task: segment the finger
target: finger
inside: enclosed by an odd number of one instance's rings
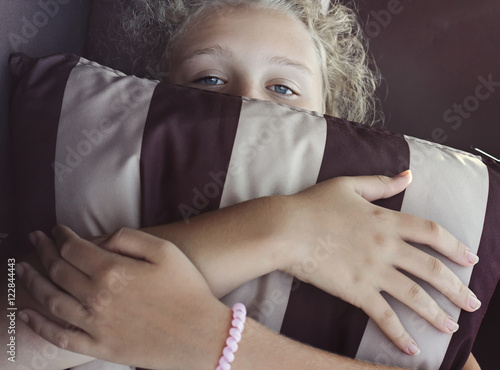
[[[464,266],[472,266],[476,264],[479,259],[476,254],[471,251],[467,246],[462,243],[449,232],[438,224],[432,221],[408,214],[398,213],[398,232],[401,238],[407,241],[427,245],[457,263]]]
[[[92,276],[102,270],[102,266],[111,260],[112,260],[116,257],[91,242],[81,238],[69,228],[63,225],[59,225],[54,228],[53,233],[61,256],[69,263],[87,275]]]
[[[421,279],[426,281],[446,296],[451,301],[461,308],[470,312],[476,311],[481,305],[474,293],[442,262],[437,258],[425,253],[410,245],[404,243],[402,250],[406,250],[406,252],[401,252],[395,260],[393,265]]]
[[[29,309],[25,309],[19,313],[19,318],[25,322],[34,332],[44,339],[62,349],[88,355],[96,356],[96,351],[99,348],[94,348],[94,344],[91,337],[85,332],[69,325],[64,327],[61,326],[49,320],[34,310]]]
[[[107,240],[101,243],[101,247],[106,249],[112,252],[121,254],[132,258],[144,260],[151,263],[158,263],[164,255],[164,248],[168,246],[174,246],[169,242],[149,234],[136,230],[121,228],[110,236]]]
[[[54,316],[69,323],[77,326],[89,319],[89,313],[82,304],[70,295],[60,290],[37,271],[28,263],[22,262],[18,266],[16,270],[18,276],[31,295]]]
[[[367,304],[360,307],[377,325],[392,342],[404,353],[411,356],[419,355],[420,351],[416,343],[404,328],[395,312],[379,292],[375,292],[368,296],[366,300]]]
[[[350,180],[352,183],[353,189],[361,196],[365,199],[371,202],[380,199],[388,198],[400,193],[411,183],[412,179],[411,171],[407,170],[394,177],[390,178],[385,176],[365,176],[351,177]]]
[[[53,241],[42,232],[35,232],[30,234],[30,238],[36,249],[43,267],[52,281],[66,291],[71,292],[73,287],[77,286],[80,292],[83,289],[90,290],[88,276],[69,263],[61,257]]]
[[[420,285],[397,270],[392,270],[387,272],[387,281],[392,282],[386,287],[382,287],[382,289],[401,302],[410,308],[435,327],[445,333],[452,334],[458,330],[458,325],[455,320],[440,307],[437,303]]]

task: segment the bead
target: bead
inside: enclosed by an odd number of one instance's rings
[[[246,315],[242,312],[241,311],[237,311],[233,313],[233,317],[234,319],[238,319],[242,321],[244,324],[246,320]]]
[[[242,336],[238,329],[233,327],[229,331],[229,333],[236,341],[238,344],[241,340]]]
[[[238,351],[238,344],[234,338],[230,336],[231,337],[228,337],[226,341],[226,345],[231,349],[233,353]]]
[[[232,363],[233,362],[235,358],[235,354],[233,353],[229,347],[225,347],[223,350],[223,355],[226,360],[228,363]]]
[[[237,303],[232,307],[233,312],[237,312],[238,311],[243,312],[246,316],[247,311],[245,306],[241,303]]]
[[[244,324],[241,320],[237,319],[233,319],[231,325],[236,328],[241,332],[243,332],[244,328]]]
[[[222,356],[219,361],[219,366],[220,366],[222,370],[230,370],[231,368],[231,366],[227,361],[224,356]]]

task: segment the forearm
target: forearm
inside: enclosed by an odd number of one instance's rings
[[[293,370],[314,369],[347,369],[351,370],[364,369],[373,369],[382,370],[395,368],[355,360],[319,350],[292,340],[282,335],[276,333],[262,326],[251,319],[247,319],[241,342],[232,367],[236,370],[257,369],[276,369],[276,368]]]
[[[283,252],[285,248],[284,242],[277,231],[277,226],[283,210],[282,204],[277,197],[264,197],[201,215],[190,219],[189,223],[184,221],[145,229],[143,231],[172,242],[186,254],[204,276],[215,296],[220,298],[244,283],[257,277],[282,268],[286,262],[287,254]]]

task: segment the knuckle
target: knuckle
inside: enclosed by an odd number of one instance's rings
[[[454,291],[458,292],[456,294],[451,296],[450,299],[454,301],[459,301],[460,297],[461,297],[462,302],[463,300],[467,306],[468,304],[468,299],[470,294],[472,294],[471,290],[465,285],[463,283],[459,282],[460,286]]]
[[[404,348],[407,347],[406,345],[411,338],[409,334],[402,328],[401,327],[401,331],[399,335],[397,335],[394,341],[400,348]]]
[[[94,322],[98,319],[98,313],[96,309],[96,304],[95,300],[93,300],[87,299],[86,306],[83,313],[82,320],[87,324]]]
[[[454,302],[455,302],[459,301],[461,296],[464,299],[466,299],[468,295],[469,289],[458,279],[451,279],[453,280],[442,289],[442,293],[449,299]]]
[[[58,347],[62,349],[68,349],[69,345],[69,338],[67,334],[63,332],[61,333],[57,333],[54,338],[54,344]]]
[[[386,308],[382,313],[380,318],[381,322],[387,324],[391,322],[395,317],[395,312],[390,308]]]
[[[385,246],[387,243],[387,237],[382,233],[375,233],[373,236],[373,242],[375,246],[381,247]]]
[[[60,246],[59,251],[60,255],[64,258],[66,258],[69,256],[71,249],[72,245],[70,241],[69,240],[65,240]]]
[[[466,251],[466,247],[457,239],[455,245],[455,251],[457,255],[465,255]]]
[[[52,296],[47,297],[45,301],[45,305],[49,312],[54,315],[57,316],[59,315],[60,307],[57,297],[50,295]]]
[[[432,323],[440,322],[441,318],[446,315],[437,302],[433,300],[431,300],[431,301],[425,304],[423,314],[422,312],[422,317],[429,320]]]
[[[387,183],[388,179],[386,176],[379,175],[375,175],[375,178],[381,182],[379,183],[382,183],[384,185]]]
[[[129,232],[129,229],[124,227],[120,227],[112,234],[108,240],[108,242],[113,243],[118,243],[121,237]]]
[[[37,281],[31,273],[27,273],[25,279],[25,285],[28,291],[32,291],[31,292],[36,290],[36,285]]]
[[[436,277],[440,275],[443,269],[443,263],[438,259],[434,257],[430,256],[428,258],[427,265],[427,269],[429,273],[432,277]]]
[[[48,268],[47,272],[51,280],[52,280],[56,283],[62,268],[63,261],[58,259],[56,259],[51,262]]]
[[[419,301],[423,298],[424,292],[422,288],[416,283],[413,283],[408,293],[410,298],[414,301]]]
[[[99,278],[103,284],[107,286],[117,273],[117,267],[115,263],[110,262],[103,266],[99,274]]]
[[[384,209],[380,207],[375,207],[373,211],[372,212],[373,217],[379,220],[386,221],[388,217],[388,212]]]
[[[89,318],[90,314],[89,310],[82,304],[80,304],[76,309],[78,315],[82,320],[86,320]],[[75,326],[76,330],[74,331],[78,330]]]
[[[433,236],[435,238],[439,238],[442,232],[441,230],[441,226],[435,222],[430,220],[426,220],[425,228],[428,230],[429,234]]]

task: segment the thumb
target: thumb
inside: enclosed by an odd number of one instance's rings
[[[117,253],[125,256],[153,263],[157,262],[161,255],[160,251],[165,245],[170,243],[154,236],[141,231],[125,228],[121,228],[112,234],[105,240],[99,243],[99,246],[111,252]]]
[[[367,176],[353,177],[353,187],[356,192],[366,200],[371,202],[380,199],[389,198],[405,190],[412,180],[412,175],[410,170],[407,170],[391,178],[390,177],[377,175],[373,176]]]

